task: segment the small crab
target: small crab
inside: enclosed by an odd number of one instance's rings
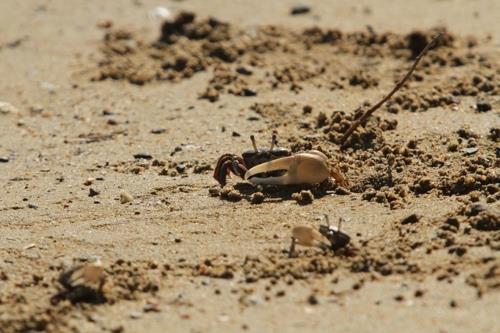
[[[102,290],[106,277],[106,273],[103,265],[99,258],[97,257],[85,264],[76,266],[64,272],[59,276],[58,281],[64,289],[51,298],[51,302],[56,303],[63,299],[68,299],[74,302],[84,301],[97,302],[101,301],[103,297]]]
[[[295,246],[296,244],[309,247],[315,246],[325,251],[327,250],[336,251],[347,246],[350,241],[350,236],[340,230],[341,225],[344,220],[340,217],[338,227],[330,226],[328,215],[325,215],[326,225],[320,225],[318,230],[307,226],[297,226],[292,229],[292,240],[289,252],[289,257],[293,257],[295,250]]]
[[[253,150],[245,151],[241,157],[234,154],[225,154],[220,157],[214,172],[214,178],[218,181],[221,186],[225,186],[227,176],[230,172],[254,184],[269,185],[284,185],[315,184],[323,182],[330,177],[334,178],[336,182],[342,185],[348,184],[346,180],[337,168],[330,168],[327,157],[322,152],[315,150],[293,154],[286,148],[277,147],[276,142],[276,135],[273,135],[270,148],[257,148],[255,137],[251,135]]]

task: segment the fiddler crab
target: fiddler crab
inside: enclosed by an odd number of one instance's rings
[[[324,215],[327,224],[319,226],[318,230],[308,226],[297,226],[292,229],[291,245],[289,251],[289,257],[293,257],[295,252],[295,244],[310,247],[317,247],[325,251],[330,250],[334,252],[346,247],[350,241],[350,236],[340,230],[344,218],[339,218],[339,222],[337,227],[330,225],[328,215]]]
[[[106,278],[106,272],[100,258],[96,257],[91,259],[91,261],[85,264],[75,266],[66,271],[62,272],[58,279],[59,283],[64,289],[59,292],[51,298],[51,303],[55,304],[64,299],[68,299],[73,302],[85,301],[94,302],[98,302],[102,301],[104,297],[102,291]]]
[[[276,141],[276,135],[273,134],[270,148],[257,148],[255,138],[252,134],[250,137],[254,149],[246,151],[240,156],[233,154],[223,154],[218,161],[214,173],[214,177],[222,187],[226,185],[226,178],[230,172],[249,182],[256,185],[284,185],[317,184],[322,182],[332,177],[337,183],[345,187],[347,181],[338,169],[329,167],[327,156],[318,150],[314,150],[293,154],[287,149],[282,147],[278,147]]]

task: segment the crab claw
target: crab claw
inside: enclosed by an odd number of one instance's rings
[[[69,289],[75,288],[76,286],[83,285],[101,285],[104,281],[106,274],[104,267],[99,258],[94,262],[88,263],[81,266],[77,266],[70,270],[61,274],[59,280],[61,284]]]
[[[273,185],[311,184],[321,183],[330,177],[330,169],[328,165],[327,158],[322,152],[312,150],[304,153],[300,153],[292,156],[280,158],[269,162],[263,163],[252,168],[246,172],[244,178],[248,181],[254,184]]]
[[[314,229],[310,227],[306,226],[297,226],[292,229],[292,237],[294,238],[298,245],[307,246],[311,247],[316,246],[320,248],[325,248],[325,249],[329,248],[328,241],[321,233]]]

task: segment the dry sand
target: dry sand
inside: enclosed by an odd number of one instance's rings
[[[62,1],[0,1],[0,101],[9,103],[16,109],[1,107],[0,122],[0,332],[209,332],[232,331],[265,332],[500,332],[500,251],[499,190],[500,30],[498,1],[432,0],[410,2],[385,0],[348,2],[306,1],[312,12],[292,17],[289,13],[296,1]],[[330,183],[308,188],[315,197],[311,204],[299,204],[293,199],[302,187],[256,189],[234,176],[229,181],[231,196],[221,196],[211,172],[222,153],[240,153],[250,148],[249,135],[254,134],[261,145],[267,145],[274,130],[281,145],[295,151],[320,148],[350,181],[346,189]],[[96,304],[66,300],[51,305],[50,298],[58,292],[57,278],[66,267],[94,256],[100,256],[107,272],[103,302]],[[342,229],[351,236],[350,248],[333,254],[299,246],[296,259],[287,256],[292,227],[299,225],[319,226],[321,214],[348,220]],[[340,151],[339,140],[359,106],[376,102],[408,70],[414,56],[437,30],[444,33],[439,46],[428,54],[409,83],[349,140],[347,149]],[[176,14],[183,10],[196,14],[193,23],[165,26],[161,35],[162,20],[151,14],[157,5],[168,5]],[[251,195],[262,190],[265,202],[252,205]]]

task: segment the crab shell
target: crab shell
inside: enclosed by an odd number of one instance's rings
[[[286,185],[309,184],[315,184],[320,183],[329,178],[331,173],[326,156],[319,151],[313,150],[296,154],[291,156],[280,158],[260,164],[248,170],[245,174],[244,179],[254,184],[271,185]],[[267,175],[275,173],[284,170],[284,174],[278,176],[260,177],[258,175]]]

